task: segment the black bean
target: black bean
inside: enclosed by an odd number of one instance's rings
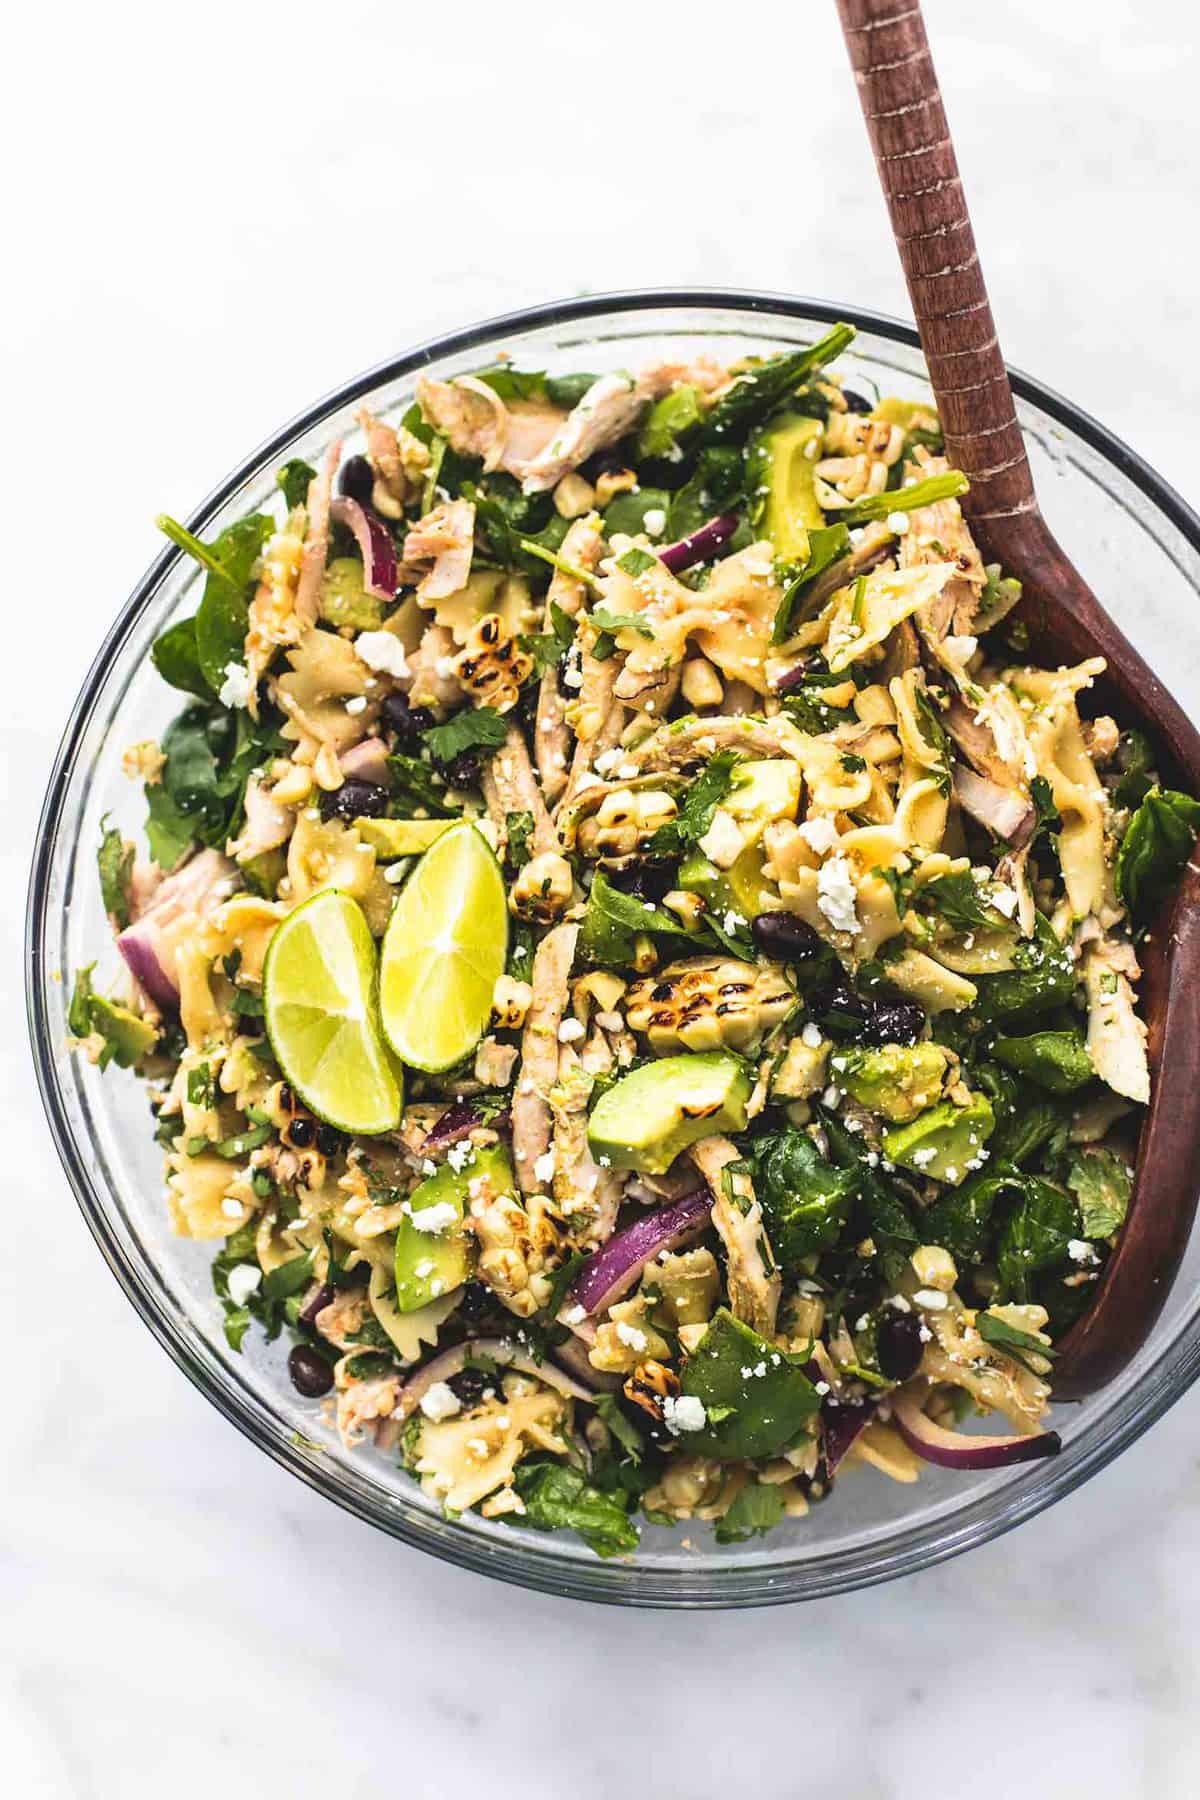
[[[848,412],[861,414],[869,414],[874,408],[874,402],[851,388],[843,386],[842,393],[847,405]]]
[[[676,885],[672,866],[667,864],[640,863],[616,874],[612,884],[646,901],[658,904]]]
[[[317,1147],[324,1156],[329,1157],[333,1156],[342,1148],[345,1141],[344,1136],[333,1126],[323,1123],[318,1123],[316,1131],[316,1139]]]
[[[879,1321],[876,1334],[876,1352],[880,1371],[888,1381],[905,1382],[915,1373],[921,1362],[924,1347],[920,1335],[921,1327],[919,1315],[911,1312],[904,1313],[887,1306]]]
[[[342,466],[339,479],[339,487],[342,494],[364,505],[371,503],[375,477],[371,463],[364,455],[354,455]]]
[[[867,1017],[863,1035],[865,1041],[876,1045],[895,1044],[911,1045],[919,1039],[923,1030],[926,1016],[923,1008],[916,1002],[903,999],[874,999],[866,1003]]]
[[[480,1281],[469,1281],[464,1287],[457,1306],[457,1314],[465,1324],[472,1325],[477,1324],[495,1312],[496,1302],[492,1290]]]
[[[337,790],[322,793],[320,804],[321,815],[325,820],[333,819],[350,820],[359,816],[378,818],[386,813],[389,797],[387,788],[351,776]]]
[[[293,1387],[305,1398],[318,1398],[329,1392],[333,1385],[334,1378],[332,1369],[319,1353],[307,1346],[298,1345],[289,1353],[288,1368]]]
[[[381,707],[381,717],[384,727],[395,736],[399,743],[410,745],[416,743],[424,732],[435,724],[434,714],[428,708],[412,708],[405,694],[397,691],[387,696]]]
[[[285,1082],[281,1082],[278,1095],[278,1103],[281,1110],[289,1112],[294,1109],[295,1102],[291,1087]]]
[[[821,952],[823,942],[814,928],[796,914],[786,910],[759,913],[751,922],[751,932],[757,948],[773,959],[794,962],[808,960]]]
[[[462,752],[443,765],[446,777],[451,786],[462,788],[467,788],[478,785],[480,778],[480,762],[478,752],[473,749]]]
[[[465,1409],[471,1409],[480,1404],[487,1393],[495,1391],[496,1379],[495,1375],[478,1369],[467,1368],[450,1378],[447,1384]]]
[[[332,1285],[326,1282],[319,1285],[311,1298],[298,1315],[300,1322],[311,1327],[315,1325],[317,1315],[335,1299],[335,1290]]]
[[[305,1149],[313,1144],[316,1134],[316,1130],[313,1120],[301,1115],[292,1118],[284,1130],[283,1136],[292,1148]]]

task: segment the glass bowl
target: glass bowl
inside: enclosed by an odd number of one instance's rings
[[[94,872],[100,817],[108,810],[131,835],[142,825],[141,794],[119,771],[124,748],[159,733],[180,703],[147,661],[152,639],[197,601],[193,564],[168,548],[145,574],[111,626],[77,701],[50,779],[31,878],[27,940],[27,992],[33,1051],[51,1130],[86,1221],[118,1281],[156,1337],[215,1406],[271,1456],[321,1493],[405,1542],[487,1575],[572,1597],[648,1606],[723,1607],[785,1602],[848,1590],[919,1569],[993,1538],[1062,1497],[1121,1452],[1184,1392],[1200,1370],[1200,1236],[1193,1244],[1150,1341],[1119,1380],[1084,1404],[1055,1409],[1064,1447],[1060,1457],[996,1474],[964,1474],[927,1468],[916,1486],[900,1486],[866,1468],[847,1474],[830,1501],[754,1543],[720,1548],[702,1524],[673,1531],[647,1525],[637,1558],[603,1563],[578,1542],[467,1517],[446,1521],[393,1461],[369,1448],[346,1453],[320,1416],[287,1382],[284,1343],[266,1346],[249,1334],[242,1355],[227,1349],[208,1273],[213,1248],[173,1238],[167,1225],[159,1158],[141,1084],[115,1069],[102,1076],[67,1049],[66,1007],[77,968],[100,956],[100,981],[117,966]],[[271,494],[275,469],[292,455],[313,461],[336,434],[355,440],[354,412],[363,402],[393,418],[408,404],[419,371],[450,377],[507,353],[526,368],[606,370],[709,348],[728,358],[809,342],[837,317],[856,322],[860,336],[839,367],[907,397],[929,393],[914,330],[888,318],[817,302],[727,291],[651,291],[574,300],[510,315],[446,336],[361,375],[293,421],[231,472],[187,522],[208,536]],[[1014,374],[1018,409],[1049,524],[1106,605],[1184,705],[1200,709],[1200,521],[1166,483],[1096,422],[1033,380]]]

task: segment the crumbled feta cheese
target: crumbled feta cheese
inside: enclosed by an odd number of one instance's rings
[[[619,746],[599,753],[595,758],[593,766],[597,773],[605,776],[615,771],[624,758],[624,752]]]
[[[699,848],[706,857],[719,868],[726,869],[732,866],[745,847],[745,839],[737,823],[731,814],[719,806],[714,812],[708,831],[699,841]]]
[[[913,1298],[916,1304],[926,1310],[940,1311],[946,1309],[949,1303],[947,1294],[940,1290],[929,1288],[920,1288],[914,1293]]]
[[[904,535],[910,528],[910,518],[908,513],[901,511],[895,511],[887,515],[886,521],[888,529],[897,535]]]
[[[461,1411],[461,1402],[446,1382],[434,1382],[420,1400],[420,1409],[424,1416],[434,1422],[439,1422],[455,1415]]]
[[[831,1391],[830,1384],[823,1380],[814,1383],[814,1391],[821,1396],[825,1396]]]
[[[856,890],[848,861],[842,855],[834,855],[824,862],[819,870],[817,880],[818,908],[835,931],[850,934],[857,933],[859,923],[856,908]]]
[[[414,1273],[420,1279],[424,1279],[433,1273],[435,1265],[431,1259],[426,1258],[415,1265]]]
[[[723,916],[722,923],[724,931],[731,935],[740,927],[747,923],[745,916],[732,909],[728,909]]]
[[[439,1203],[413,1211],[410,1207],[408,1216],[414,1228],[425,1234],[441,1234],[458,1221],[458,1209],[449,1201]]]
[[[536,1158],[533,1164],[533,1173],[536,1180],[540,1183],[547,1183],[551,1181],[554,1175],[556,1163],[554,1150],[551,1148]]]
[[[457,1173],[461,1173],[468,1164],[474,1159],[474,1149],[469,1140],[464,1139],[450,1146],[447,1152],[446,1159],[447,1164]]]
[[[244,1208],[241,1202],[231,1197],[225,1197],[221,1203],[221,1212],[227,1218],[239,1220],[244,1216]]]
[[[822,1104],[829,1109],[836,1108],[841,1097],[841,1092],[836,1086],[831,1084],[823,1092],[821,1096]]]
[[[839,840],[839,833],[832,819],[823,815],[803,821],[798,827],[798,834],[809,847],[818,854],[823,854],[833,848]]]
[[[906,1314],[911,1312],[911,1305],[907,1297],[901,1294],[894,1294],[885,1299],[884,1304],[894,1310]]]
[[[227,1287],[230,1300],[237,1307],[244,1306],[249,1296],[259,1288],[262,1280],[262,1270],[253,1264],[243,1263],[235,1266],[230,1272],[227,1279]]]
[[[364,712],[368,703],[365,696],[355,696],[345,701],[345,711],[352,716],[356,716]]]
[[[572,1326],[582,1323],[587,1316],[586,1309],[581,1304],[576,1304],[563,1314],[564,1322]]]
[[[254,690],[254,684],[245,665],[231,661],[225,665],[223,673],[225,678],[218,692],[218,699],[223,706],[230,708],[247,708]]]
[[[585,1028],[582,1022],[574,1018],[563,1019],[559,1026],[557,1034],[560,1043],[574,1043],[585,1036]]]
[[[919,1168],[924,1168],[933,1161],[937,1154],[936,1147],[927,1145],[912,1152],[911,1161]]]
[[[822,1033],[814,1021],[807,1021],[800,1034],[801,1043],[808,1049],[819,1049],[823,1041]]]
[[[694,1396],[668,1397],[663,1402],[664,1420],[671,1434],[677,1436],[685,1432],[702,1430],[707,1421],[707,1416],[702,1402]]]
[[[1015,914],[1019,901],[1015,890],[1004,884],[999,884],[988,893],[988,903],[1005,917],[1011,919]]]
[[[644,1331],[626,1322],[622,1321],[617,1323],[615,1328],[617,1337],[621,1343],[638,1353],[644,1353],[648,1346],[648,1340]]]
[[[1091,1243],[1085,1240],[1074,1239],[1069,1241],[1067,1248],[1068,1254],[1072,1261],[1082,1264],[1098,1261],[1097,1253]]]
[[[643,515],[643,526],[647,534],[652,538],[661,536],[666,524],[666,514],[663,508],[650,508]]]
[[[595,1023],[605,1031],[614,1033],[622,1031],[624,1027],[624,1021],[621,1014],[615,1011],[598,1011],[595,1015]]]
[[[362,633],[353,641],[353,648],[358,658],[369,668],[398,678],[406,676],[409,672],[404,648],[399,639],[392,633],[380,630]]]

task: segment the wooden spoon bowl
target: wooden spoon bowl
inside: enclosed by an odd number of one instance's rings
[[[1156,745],[1164,775],[1174,784],[1200,795],[1200,733],[1108,614],[1052,535],[1040,510],[988,297],[918,0],[837,0],[842,23],[951,460],[971,481],[962,505],[982,552],[1025,586],[1020,608],[1035,659],[1054,667],[1100,654],[1108,665],[1094,697],[1123,724],[1144,727]],[[1200,867],[1192,861],[1143,948],[1142,1010],[1148,1026],[1152,1097],[1142,1129],[1129,1214],[1089,1310],[1060,1340],[1053,1380],[1055,1399],[1083,1399],[1116,1377],[1147,1341],[1187,1249],[1200,1191]]]

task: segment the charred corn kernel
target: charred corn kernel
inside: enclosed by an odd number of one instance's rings
[[[498,978],[493,989],[492,1002],[493,1015],[498,1026],[503,1029],[518,1029],[523,1025],[532,1000],[532,988],[529,983],[515,979],[505,974]]]
[[[572,897],[574,883],[570,863],[560,854],[549,850],[534,857],[517,874],[510,893],[510,908],[517,915],[534,922],[548,924],[561,917]]]
[[[658,829],[674,820],[677,815],[677,807],[673,798],[664,791],[622,789],[605,796],[593,817],[580,827],[579,844],[586,855],[601,857],[630,857],[645,845]]]
[[[947,1293],[955,1287],[958,1277],[958,1271],[953,1257],[942,1246],[922,1245],[911,1254],[910,1261],[921,1287]]]
[[[630,469],[623,469],[601,474],[597,481],[595,491],[595,504],[603,509],[618,493],[635,490],[638,484],[636,473]]]
[[[510,631],[498,612],[483,615],[469,633],[465,646],[454,659],[453,671],[460,684],[478,705],[486,704],[501,712],[509,711],[517,702],[522,684],[532,672],[534,665],[532,656],[520,647],[515,634]]]
[[[670,890],[663,898],[663,906],[674,913],[682,923],[691,928],[697,927],[707,909],[703,898],[694,892],[681,890]]]
[[[823,447],[828,456],[852,457],[862,454],[889,467],[895,464],[903,450],[904,432],[898,425],[863,415],[846,412],[831,415],[825,430]]]
[[[651,977],[633,984],[626,997],[626,1018],[631,1029],[645,1036],[656,1053],[672,1050],[748,1049],[793,1009],[796,995],[779,969],[770,965],[754,965],[730,958],[706,957],[670,965]]]

